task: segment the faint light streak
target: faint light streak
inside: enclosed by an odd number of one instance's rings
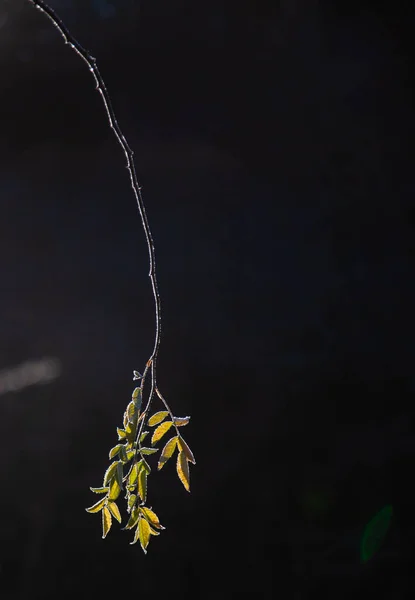
[[[10,392],[15,392],[32,385],[41,384],[46,384],[58,378],[61,373],[61,362],[56,358],[47,357],[39,360],[31,360],[10,368],[0,370],[0,395]]]

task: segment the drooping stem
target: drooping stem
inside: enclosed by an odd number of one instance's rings
[[[156,326],[153,352],[148,360],[142,383],[143,387],[146,373],[150,367],[151,373],[151,386],[145,412],[149,410],[157,387],[156,376],[157,359],[161,336],[161,305],[156,274],[155,248],[141,192],[141,188],[138,182],[133,157],[133,152],[119,126],[106,86],[96,63],[96,59],[84,48],[78,42],[52,8],[42,0],[27,0],[34,6],[47,16],[60,33],[64,40],[82,59],[88,67],[94,78],[97,90],[100,94],[104,105],[109,123],[125,155],[126,165],[129,172],[132,190],[135,196],[147,243],[149,258],[149,273],[154,301]]]

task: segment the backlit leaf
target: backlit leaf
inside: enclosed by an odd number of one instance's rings
[[[123,424],[124,428],[125,428],[128,422],[128,416],[127,411],[125,411],[123,417]]]
[[[157,529],[166,529],[160,524],[159,519],[155,512],[150,509],[146,507],[142,506],[140,510],[143,515],[149,522],[149,523]]]
[[[103,533],[102,538],[104,539],[106,536],[111,527],[112,523],[112,519],[111,514],[108,508],[106,507],[105,506],[102,512],[102,521]]]
[[[142,548],[145,553],[147,552],[147,547],[149,542],[150,536],[150,526],[146,519],[140,518],[138,523],[138,527],[140,543]]]
[[[120,512],[116,503],[110,501],[108,504],[108,508],[116,520],[120,523],[121,523],[121,517]]]
[[[142,447],[140,452],[144,455],[150,455],[156,453],[158,450],[158,448],[152,448]]]
[[[114,461],[108,468],[105,473],[104,476],[103,486],[105,486],[112,480],[115,475],[119,461]]]
[[[127,411],[128,420],[132,422],[137,415],[137,408],[136,404],[133,399],[129,404],[128,404],[126,413]]]
[[[161,532],[157,531],[150,526],[150,534],[153,535],[160,535],[160,533]]]
[[[137,523],[140,516],[140,512],[136,506],[132,511],[129,519],[124,529],[132,529]]]
[[[122,462],[128,462],[127,455],[126,446],[122,444],[119,452],[119,456]]]
[[[122,428],[117,428],[118,438],[120,440],[125,439],[127,434],[126,434],[125,430],[121,429]]]
[[[185,454],[182,450],[178,455],[177,460],[177,472],[180,480],[187,491],[190,492],[189,471],[188,462]]]
[[[100,511],[105,505],[107,501],[107,497],[105,497],[103,498],[97,502],[92,506],[86,509],[85,510],[90,513],[96,513]]]
[[[121,490],[121,488],[117,479],[117,478],[114,477],[111,482],[110,487],[110,489],[108,498],[113,501],[117,499],[120,494]]]
[[[145,431],[141,434],[140,439],[140,443],[142,443],[148,434],[150,432],[146,431]]]
[[[133,392],[132,394],[132,398],[135,399],[137,399],[141,392],[141,387],[136,387]]]
[[[119,485],[122,490],[123,488],[123,471],[122,464],[120,461],[117,466],[115,477],[115,478],[118,482]]]
[[[142,461],[143,466],[149,476],[150,472],[151,474],[151,468],[147,462],[143,457],[141,463]]]
[[[138,494],[143,502],[145,502],[146,498],[147,490],[147,474],[146,470],[143,468],[139,471],[138,476]]]
[[[111,459],[119,453],[121,448],[124,445],[120,444],[118,444],[110,450],[109,455],[109,459]]]
[[[132,494],[128,499],[128,508],[129,512],[131,511],[135,503],[136,503],[137,497],[135,494]]]
[[[90,487],[90,489],[92,492],[100,494],[100,493],[104,493],[108,492],[109,487],[104,487],[94,488]]]
[[[168,411],[159,411],[154,414],[149,418],[148,423],[149,426],[154,426],[158,424],[164,420],[168,415]]]
[[[153,445],[159,441],[165,434],[170,428],[173,424],[172,421],[168,421],[163,423],[156,428],[154,432],[151,440],[151,444]]]
[[[133,465],[131,472],[129,476],[128,483],[131,486],[135,485],[137,481],[139,471],[141,470],[142,466],[142,461],[139,461]]]
[[[192,452],[189,447],[185,441],[181,436],[178,440],[178,446],[180,450],[184,452],[188,461],[194,464],[196,464],[196,462]]]
[[[159,458],[158,466],[158,470],[160,470],[171,456],[172,456],[176,448],[177,442],[177,436],[172,438],[166,443],[166,444],[163,449]]]
[[[191,417],[189,416],[185,416],[187,417],[174,417],[174,422],[178,427],[187,425],[189,422]]]

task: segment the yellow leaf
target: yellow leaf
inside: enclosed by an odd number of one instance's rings
[[[160,532],[155,530],[154,529],[150,527],[150,534],[153,535],[160,535]]]
[[[105,495],[105,497],[98,501],[92,506],[91,507],[86,509],[87,512],[92,513],[96,513],[100,511],[105,505],[107,501],[107,497]]]
[[[102,538],[104,539],[106,536],[111,527],[112,523],[112,519],[111,514],[107,507],[104,507],[103,511],[102,512],[102,519],[103,533]]]
[[[141,391],[141,387],[136,387],[133,392],[132,394],[132,398],[134,399],[138,398],[139,394],[140,396]]]
[[[178,455],[177,460],[177,472],[180,480],[187,491],[190,492],[189,471],[188,462],[185,454],[182,450]]]
[[[106,486],[112,480],[115,475],[119,461],[114,461],[108,468],[105,473],[104,476],[103,486]]]
[[[151,440],[151,444],[153,445],[159,441],[163,436],[170,428],[173,424],[172,421],[167,421],[158,426],[154,432]]]
[[[112,514],[117,520],[120,524],[121,522],[121,516],[118,507],[116,503],[110,501],[108,504],[108,508]]]
[[[140,541],[141,547],[146,554],[147,550],[146,549],[148,545],[150,537],[150,526],[148,522],[144,518],[140,518],[138,524],[138,533]]]
[[[139,508],[144,517],[148,520],[150,524],[158,529],[166,529],[160,524],[159,519],[155,512],[150,509],[146,507],[141,506]]]
[[[121,490],[121,488],[117,479],[115,477],[110,484],[110,489],[108,498],[113,501],[117,499],[120,494]]]
[[[90,487],[90,490],[94,492],[95,493],[104,493],[108,492],[108,489],[110,488],[106,487],[94,488]]]
[[[181,436],[178,440],[178,446],[180,450],[184,452],[188,461],[194,464],[196,464],[196,462],[192,452],[189,447],[185,441]]]
[[[149,426],[154,426],[158,424],[165,419],[168,415],[168,411],[161,411],[157,412],[149,418],[148,423]]]
[[[131,529],[137,524],[140,514],[140,513],[137,507],[135,507],[132,511],[128,522],[124,529]]]
[[[178,427],[187,425],[189,422],[191,417],[189,416],[185,416],[187,417],[174,417],[174,422]]]
[[[133,487],[136,483],[140,469],[142,468],[142,461],[139,461],[133,465],[131,472],[129,476],[128,485]]]
[[[125,439],[126,437],[126,433],[123,429],[119,428],[117,428],[118,438],[120,440]]]
[[[146,498],[147,488],[147,473],[145,469],[141,469],[138,475],[138,494],[143,502],[145,502]]]
[[[158,464],[158,470],[160,470],[171,456],[172,456],[175,450],[177,443],[177,436],[172,438],[166,443],[166,444],[163,449],[160,456]]]
[[[118,444],[110,450],[109,455],[109,459],[111,459],[119,453],[122,446],[122,444]]]

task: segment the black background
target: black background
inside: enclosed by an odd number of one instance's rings
[[[11,369],[28,360],[59,359],[62,370],[59,379],[0,395],[0,595],[2,599],[144,596],[214,599],[244,597],[296,599],[362,596],[413,598],[414,470],[414,208],[413,143],[414,137],[412,13],[398,2],[383,11],[377,3],[282,0],[231,1],[55,0],[50,2],[76,37],[96,58],[122,129],[132,147],[155,242],[164,318],[158,373],[158,385],[178,415],[192,414],[186,434],[198,462],[191,472],[192,493],[188,496],[175,475],[173,463],[149,478],[150,503],[168,529],[152,540],[147,557],[116,524],[103,542],[100,518],[83,510],[97,500],[88,487],[99,485],[133,388],[132,369],[142,370],[153,346],[154,322],[146,245],[122,152],[109,128],[102,103],[86,66],[65,44],[49,20],[26,1],[0,1],[0,369]],[[365,524],[386,504],[394,506],[393,522],[380,550],[365,564],[360,564],[360,543]]]

